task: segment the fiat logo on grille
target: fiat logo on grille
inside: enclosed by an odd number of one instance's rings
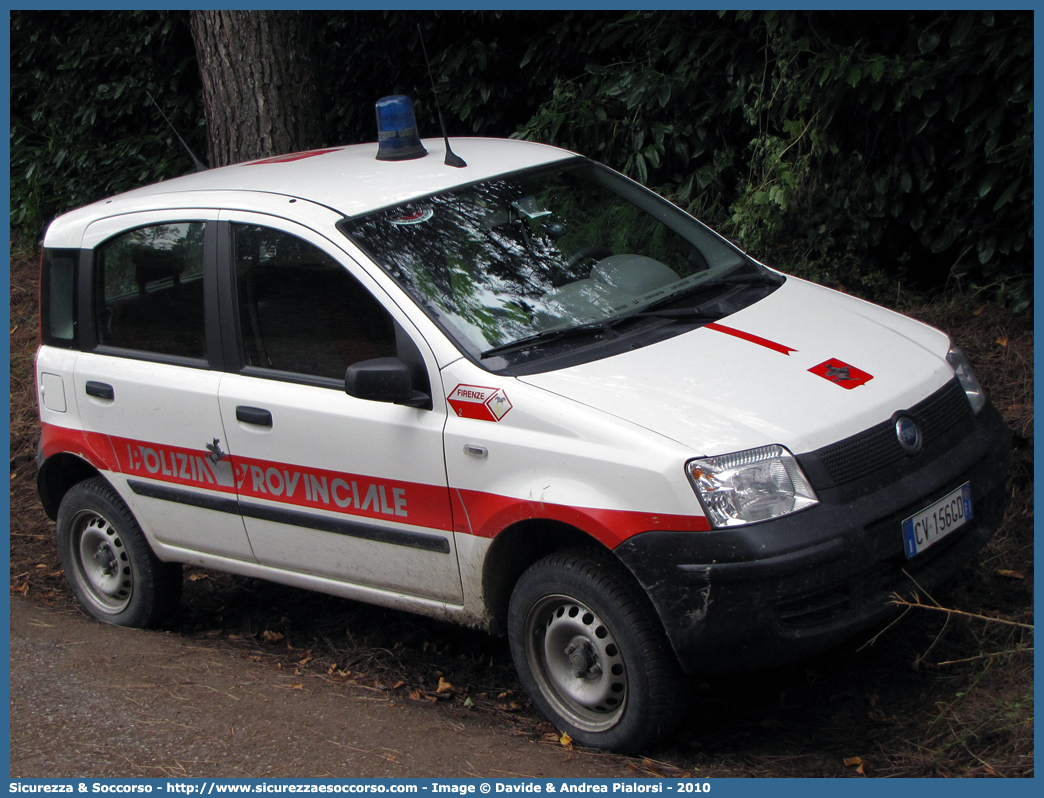
[[[900,445],[908,454],[913,455],[917,454],[922,449],[922,435],[920,430],[916,423],[910,418],[906,416],[902,416],[895,422],[895,429],[897,438]]]

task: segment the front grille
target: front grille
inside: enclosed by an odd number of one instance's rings
[[[895,431],[893,419],[812,453],[823,464],[835,487],[858,479],[901,460],[906,457],[906,453],[899,443]],[[973,414],[965,392],[955,378],[941,389],[907,411],[897,414],[910,416],[921,428],[923,447],[928,448],[948,431],[962,424],[970,424]]]

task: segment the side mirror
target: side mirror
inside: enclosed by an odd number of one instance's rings
[[[349,395],[360,399],[398,404],[413,407],[431,408],[431,399],[427,394],[414,390],[412,377],[409,366],[397,358],[377,358],[356,363],[347,368],[345,376],[345,391]]]

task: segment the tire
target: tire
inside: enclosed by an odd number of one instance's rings
[[[589,550],[555,553],[532,565],[520,578],[510,600],[508,618],[509,641],[515,665],[524,688],[544,716],[580,744],[631,754],[672,732],[684,713],[689,687],[651,606],[626,572],[609,555]]]
[[[93,478],[77,484],[65,494],[59,508],[57,523],[57,542],[59,555],[68,583],[79,601],[91,616],[103,622],[128,627],[148,627],[157,625],[173,615],[179,605],[182,581],[180,564],[162,562],[155,556],[134,516],[108,483],[103,478]]]

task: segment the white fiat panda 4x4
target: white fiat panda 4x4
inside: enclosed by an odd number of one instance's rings
[[[70,585],[87,611],[102,621],[131,626],[155,625],[178,606],[182,563],[262,578],[506,633],[521,681],[541,713],[580,743],[632,752],[673,727],[688,674],[760,667],[810,655],[883,620],[895,594],[931,589],[967,564],[1003,514],[1008,433],[962,355],[944,333],[890,311],[768,269],[659,196],[585,157],[532,142],[472,139],[455,142],[463,168],[443,163],[444,142],[384,129],[380,145],[336,147],[214,169],[123,194],[61,216],[46,231],[42,261],[41,340],[36,366],[41,426],[38,484]]]

